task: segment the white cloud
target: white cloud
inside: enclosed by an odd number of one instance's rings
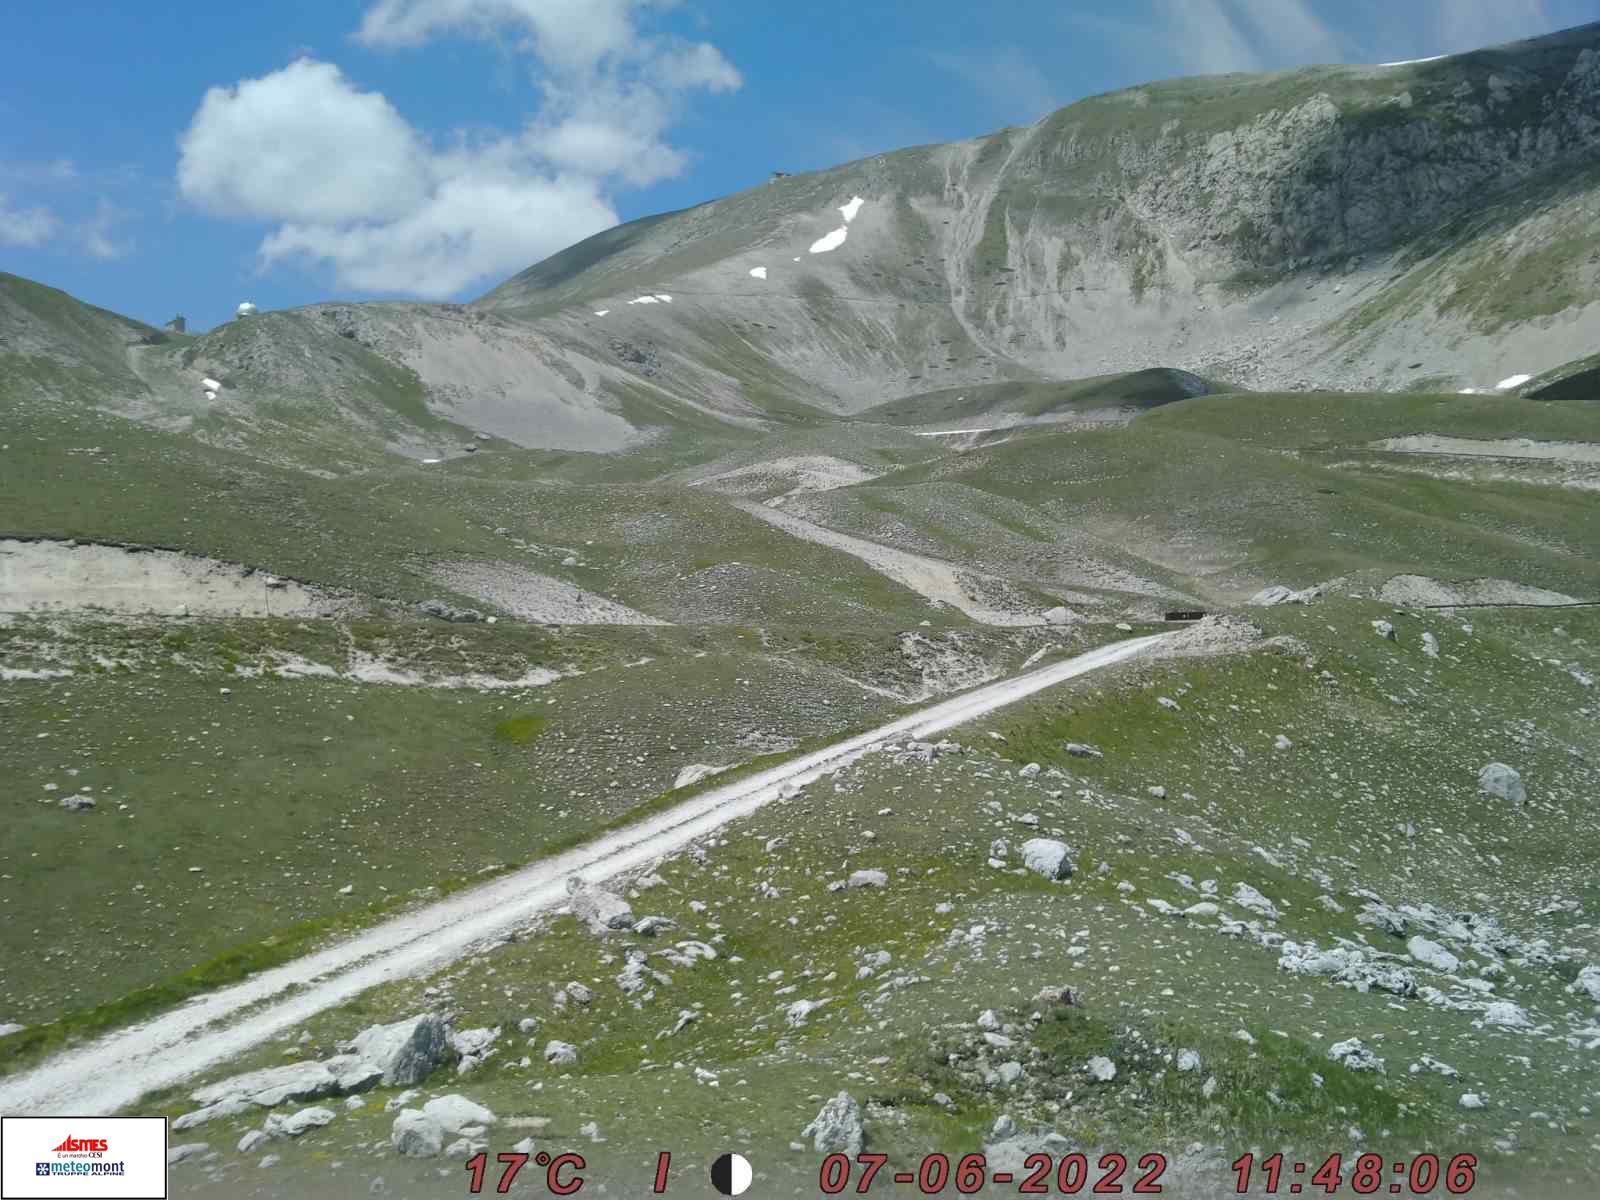
[[[264,266],[297,258],[329,264],[343,286],[445,298],[483,279],[515,271],[618,221],[610,197],[617,188],[642,186],[682,172],[690,157],[665,139],[689,91],[729,92],[742,85],[742,78],[713,45],[641,33],[635,19],[643,10],[668,7],[674,0],[378,0],[366,13],[356,39],[374,47],[416,47],[447,34],[507,41],[529,58],[543,102],[537,116],[519,130],[434,144],[379,93],[359,90],[334,64],[304,58],[268,76],[209,91],[182,140],[178,182],[185,198],[210,212],[278,223],[259,248]]]
[[[357,90],[333,64],[302,59],[264,77],[209,89],[181,141],[177,183],[185,198],[216,215],[319,222],[395,219],[413,210],[428,194],[427,146],[382,94]]]
[[[60,225],[59,220],[44,207],[12,208],[5,195],[0,194],[0,245],[35,247],[41,245],[54,236]]]
[[[120,259],[132,253],[134,246],[132,238],[117,238],[116,227],[131,218],[133,214],[127,210],[119,208],[102,197],[98,202],[95,215],[83,226],[81,233],[84,250],[92,257],[104,260]]]
[[[344,285],[364,290],[403,292],[429,298],[447,298],[484,277],[517,271],[580,239],[617,223],[616,214],[590,181],[570,177],[544,179],[513,175],[498,177],[492,171],[470,170],[446,181],[414,212],[394,221],[343,226],[289,224],[266,238],[259,253],[266,264],[300,256],[331,264]]]

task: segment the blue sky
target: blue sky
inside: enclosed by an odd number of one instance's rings
[[[252,6],[69,0],[13,6],[0,56],[0,267],[156,324],[181,310],[198,329],[224,321],[243,298],[269,309],[333,298],[404,297],[468,300],[538,259],[614,222],[695,203],[764,182],[770,170],[820,168],[898,146],[951,140],[1027,122],[1080,97],[1171,75],[1283,68],[1313,62],[1377,62],[1454,52],[1600,19],[1600,0],[1112,0],[816,0],[803,4],[750,0],[273,0]]]

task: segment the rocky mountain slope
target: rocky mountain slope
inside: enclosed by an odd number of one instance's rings
[[[760,430],[852,413],[946,389],[1073,379],[1168,365],[1237,387],[1487,390],[1591,354],[1599,337],[1600,23],[1521,43],[1425,62],[1174,80],[1087,99],[1024,127],[952,144],[900,150],[611,229],[529,268],[471,305],[326,303],[152,344],[166,336],[11,277],[0,277],[0,345],[8,370],[59,391],[55,370],[78,371],[88,400],[233,447],[304,442],[280,458],[338,472],[382,456],[453,457],[482,432],[516,446],[609,453],[654,446],[669,457],[707,442],[726,449]],[[205,377],[225,384],[224,405],[202,404]]]
[[[527,316],[564,339],[597,347],[672,344],[754,388],[809,394],[839,412],[925,391],[1008,378],[1070,378],[1164,363],[1266,385],[1490,387],[1512,374],[1534,374],[1589,351],[1600,331],[1593,244],[1600,126],[1600,24],[1524,43],[1428,62],[1169,81],[1089,99],[1023,128],[955,144],[905,150],[764,186],[692,209],[614,229],[548,259],[487,294],[477,306]]]

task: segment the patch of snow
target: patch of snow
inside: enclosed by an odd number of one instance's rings
[[[596,310],[593,315],[597,317],[604,317],[612,310],[607,309],[605,310]]]
[[[749,273],[752,277],[763,280],[767,280],[767,268],[763,266],[750,269]]]
[[[667,303],[671,303],[673,298],[670,294],[656,294],[655,299],[661,302]]]
[[[201,380],[203,390],[214,393],[221,391],[222,386],[219,382],[207,377]]]
[[[644,296],[626,302],[628,305],[645,304],[654,304],[658,302],[656,296]]]
[[[442,463],[443,460],[439,458],[425,458],[421,460],[421,464],[430,465]]]
[[[854,195],[850,201],[839,209],[847,224],[854,220],[864,202],[862,198]]]
[[[1515,374],[1503,380],[1495,386],[1497,391],[1505,391],[1519,386],[1530,381],[1534,378],[1531,374]]]
[[[809,252],[814,255],[833,251],[845,243],[848,235],[848,229],[842,226],[819,239],[811,245]]]

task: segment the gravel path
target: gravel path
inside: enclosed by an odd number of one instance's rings
[[[1064,681],[1136,656],[1164,639],[1160,634],[1125,640],[964,694],[760,773],[695,796],[667,812],[383,924],[343,942],[199,998],[171,1012],[57,1056],[33,1071],[0,1081],[0,1111],[17,1114],[104,1115],[134,1105],[145,1094],[191,1078],[367,990],[398,979],[429,973],[567,901],[566,879],[577,874],[594,883],[644,867],[716,829],[849,764],[890,741],[931,737]]]
[[[735,503],[738,508],[794,536],[850,554],[887,577],[930,600],[955,607],[980,624],[1002,627],[1029,627],[1046,624],[1042,610],[1030,612],[993,607],[979,591],[980,577],[943,561],[886,546],[828,528],[770,506],[742,501]]]

